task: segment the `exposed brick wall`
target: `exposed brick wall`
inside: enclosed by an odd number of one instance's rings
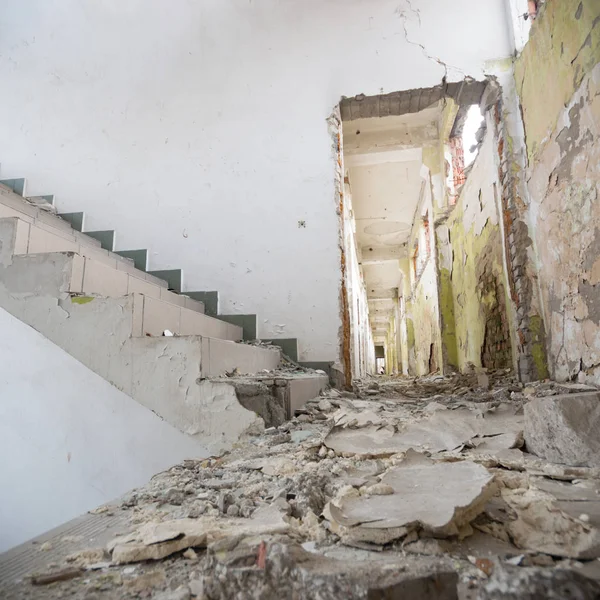
[[[493,107],[497,132],[498,145],[500,192],[506,242],[505,247],[510,294],[516,310],[518,373],[521,381],[529,381],[544,378],[547,374],[533,359],[534,353],[545,345],[544,333],[538,329],[543,327],[540,318],[532,313],[532,304],[534,293],[534,268],[529,257],[529,250],[532,244],[526,220],[527,204],[521,193],[524,174],[511,151],[502,110],[502,99]],[[533,322],[540,324],[537,330],[532,326]]]
[[[492,369],[512,368],[511,347],[510,336],[506,310],[504,290],[502,284],[498,284],[493,274],[489,274],[482,283],[488,290],[493,290],[493,296],[495,300],[489,309],[485,327],[485,334],[481,358],[482,366]]]

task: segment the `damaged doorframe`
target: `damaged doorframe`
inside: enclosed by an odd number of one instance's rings
[[[344,386],[348,389],[352,388],[351,334],[351,323],[348,296],[347,271],[345,245],[344,204],[344,169],[343,165],[342,124],[340,105],[336,105],[327,121],[330,135],[332,140],[335,163],[335,180],[334,199],[337,209],[339,223],[338,228],[338,242],[340,253],[340,287],[339,296],[341,325],[339,334],[340,354],[344,376]]]
[[[518,204],[521,194],[522,174],[513,174],[510,169],[517,162],[513,156],[507,156],[508,147],[504,144],[507,126],[501,103],[506,94],[494,79],[489,77],[484,81],[465,80],[457,83],[443,83],[432,88],[411,90],[370,97],[359,95],[353,98],[343,98],[329,119],[336,160],[336,203],[338,207],[341,269],[340,304],[341,321],[340,336],[340,354],[344,369],[346,386],[350,386],[352,382],[352,340],[354,324],[349,306],[350,300],[348,255],[345,246],[345,229],[349,225],[345,223],[344,208],[344,161],[343,157],[342,122],[348,120],[398,116],[422,111],[447,98],[451,104],[463,107],[461,115],[455,115],[447,129],[450,139],[466,116],[466,106],[479,105],[483,112],[493,115],[493,135],[498,138],[497,158],[499,162],[496,167],[498,180],[493,186],[493,197],[488,199],[498,212],[502,252],[505,290],[510,290],[505,304],[509,326],[508,334],[512,351],[513,367],[520,378],[526,380],[531,377],[529,365],[525,365],[524,355],[531,335],[522,315],[522,302],[517,301],[514,278],[522,270],[511,259],[509,245],[513,245],[511,234],[513,229],[507,221],[507,205]],[[454,207],[446,189],[437,191],[438,201],[434,201],[432,218],[435,228],[444,222]],[[431,153],[428,159],[430,163],[429,168],[443,176],[444,154],[440,148],[439,166]],[[444,355],[444,342],[442,338],[440,369],[445,370],[448,360]],[[432,252],[437,262],[438,240],[434,236]],[[441,332],[445,324],[441,317],[442,307],[438,305],[439,328]],[[440,275],[436,264],[437,290],[441,289]],[[444,144],[449,142],[444,133]],[[459,194],[466,182],[458,188]],[[481,189],[478,200],[481,207]],[[432,197],[435,196],[432,181]]]

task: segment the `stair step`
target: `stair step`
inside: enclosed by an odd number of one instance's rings
[[[190,297],[204,303],[205,309],[205,314],[216,317],[218,316],[219,306],[219,295],[218,291],[191,291],[193,292],[186,291],[185,293]]]
[[[169,270],[165,270],[149,271],[149,273],[167,282],[168,289],[176,292],[181,294],[182,288],[182,273],[181,269],[171,269]],[[190,296],[189,295],[186,291],[186,295]]]
[[[204,305],[196,300],[168,291],[166,283],[145,272],[136,269],[131,260],[119,256],[97,247],[89,247],[79,243],[75,236],[52,228],[43,223],[37,222],[28,223],[18,218],[13,217],[0,219],[0,240],[3,252],[8,256],[17,255],[48,254],[69,252],[79,259],[91,261],[80,265],[86,284],[74,289],[75,293],[96,293],[110,296],[127,294],[138,292],[198,313],[204,313]]]
[[[136,268],[142,271],[147,271],[148,255],[148,249],[140,249],[138,250],[134,250],[116,251],[115,253],[125,258],[132,259]]]
[[[298,362],[298,342],[297,338],[261,339],[261,341],[280,347],[285,355],[287,356],[295,362]]]
[[[130,251],[113,252],[103,247],[111,244],[110,237],[114,245],[114,231],[102,232],[80,232],[84,224],[84,213],[65,213],[59,216],[37,208],[18,197],[8,187],[0,185],[0,219],[15,217],[31,225],[32,247],[29,248],[29,231],[25,234],[28,238],[26,249],[21,249],[21,253],[37,253],[70,251],[99,260],[110,265],[116,264],[116,268],[130,272],[139,278],[166,290],[169,286],[181,293],[181,270],[170,270],[164,272],[172,278],[170,282],[157,276],[163,271],[148,273],[137,267],[142,265],[144,254],[147,258],[147,250],[143,249]],[[205,309],[201,300],[185,296],[177,297],[173,294],[169,301],[194,311],[204,313]]]
[[[74,229],[80,232],[83,232],[84,222],[84,212],[73,212],[71,213],[61,213],[57,216],[68,222],[72,227]]]
[[[11,192],[7,195],[5,192],[8,188],[0,188],[0,218],[8,218],[15,217],[20,219],[29,223],[35,223],[58,234],[62,235],[66,234],[74,236],[79,242],[88,246],[100,249],[101,245],[99,241],[79,232],[74,229],[65,221],[18,198],[15,194]]]
[[[232,315],[218,315],[218,318],[222,320],[242,327],[245,341],[257,340],[257,315],[253,314],[244,315],[240,314],[234,314]]]
[[[100,231],[85,231],[84,233],[88,236],[97,240],[101,243],[101,247],[112,252],[113,252],[114,248],[115,238],[115,230],[102,230]]]
[[[41,209],[52,214],[56,214],[56,210],[54,206],[54,195],[40,195],[38,196],[28,196],[26,199],[28,202]]]
[[[4,269],[2,275],[3,282],[9,293],[16,295],[29,294],[61,298],[68,294],[73,296],[72,302],[85,304],[94,302],[98,298],[133,298],[129,335],[136,337],[153,336],[162,336],[166,329],[179,336],[197,335],[238,342],[243,339],[243,331],[241,327],[208,316],[184,306],[185,298],[162,288],[158,288],[143,280],[95,260],[69,252],[23,255],[14,255],[11,264]]]
[[[15,256],[12,264],[0,268],[0,306],[42,334],[113,385],[182,431],[210,444],[207,448],[213,454],[228,450],[246,432],[260,423],[253,412],[240,408],[235,389],[226,379],[205,380],[210,377],[219,377],[236,369],[241,374],[276,369],[280,363],[280,351],[195,335],[176,337],[131,337],[133,327],[143,328],[144,305],[148,298],[135,294],[117,298],[83,297],[66,298],[52,295],[49,283],[54,279],[60,284],[68,255]],[[20,293],[27,281],[34,286],[34,292]],[[197,314],[222,326],[235,326]],[[56,268],[52,269],[52,261],[56,261]]]
[[[0,180],[0,184],[1,184],[9,188],[16,194],[20,196],[24,196],[25,184],[26,180],[23,178],[16,178],[12,179]]]

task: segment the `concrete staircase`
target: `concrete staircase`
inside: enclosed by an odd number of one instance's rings
[[[141,256],[121,256],[103,246],[102,235],[86,235],[52,212],[51,204],[43,205],[49,197],[27,200],[15,192],[13,186],[0,185],[0,306],[41,333],[99,375],[182,431],[195,437],[212,452],[222,451],[259,423],[256,415],[239,404],[233,387],[224,382],[208,380],[229,373],[255,373],[276,368],[280,362],[280,351],[237,343],[244,338],[243,327],[204,314],[204,303],[182,294],[173,273],[164,273],[172,282],[137,268]],[[177,337],[164,337],[166,329]]]

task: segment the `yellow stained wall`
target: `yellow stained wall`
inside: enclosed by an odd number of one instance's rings
[[[414,375],[425,375],[431,372],[441,370],[443,365],[439,307],[438,285],[437,281],[434,230],[434,210],[431,189],[431,179],[428,173],[424,183],[423,194],[412,229],[409,245],[412,252],[421,236],[423,225],[422,217],[428,212],[430,222],[429,233],[430,255],[421,273],[416,277],[411,267],[411,294],[407,306],[407,332],[409,363],[409,374]],[[419,253],[425,252],[425,248],[421,247]]]
[[[515,79],[523,114],[529,163],[528,177],[530,234],[535,243],[543,320],[538,317],[533,327],[546,332],[546,352],[552,378],[600,384],[600,187],[600,2],[596,0],[548,0],[532,27],[530,39],[515,63]],[[543,348],[534,348],[533,359],[542,368],[545,364]]]
[[[488,112],[487,119],[488,129],[482,145],[458,199],[447,221],[451,250],[451,269],[442,268],[440,275],[441,284],[447,293],[451,288],[452,302],[442,302],[442,323],[451,322],[454,318],[455,354],[451,357],[463,372],[470,366],[511,367],[512,359],[507,309],[506,277],[503,262],[503,249],[496,196],[499,192],[497,151],[492,118]]]
[[[596,0],[546,0],[540,15],[533,24],[529,40],[515,63],[515,79],[520,100],[525,128],[528,158],[531,162],[549,139],[556,126],[560,114],[580,85],[584,77],[600,60],[600,2]]]

